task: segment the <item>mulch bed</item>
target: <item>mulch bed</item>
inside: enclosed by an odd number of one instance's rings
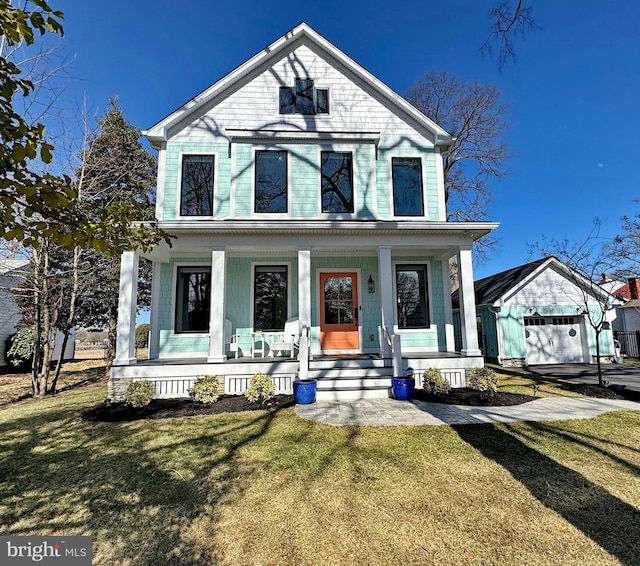
[[[626,389],[625,386],[613,385],[607,388],[596,384],[568,383],[556,383],[557,387],[564,390],[574,392],[591,397],[612,399],[640,401],[640,392],[632,390]]]
[[[159,419],[261,410],[275,411],[296,405],[292,395],[278,395],[262,404],[249,402],[243,395],[232,396],[224,395],[215,403],[206,404],[194,402],[188,399],[175,399],[153,400],[150,405],[142,408],[133,408],[121,403],[103,403],[83,412],[82,417],[89,422],[124,422],[145,419]],[[536,396],[504,392],[499,392],[491,399],[476,390],[465,388],[454,388],[445,396],[428,393],[421,389],[416,389],[414,399],[428,402],[474,406],[511,406],[533,401]],[[615,387],[605,388],[597,385],[564,383],[556,385],[562,389],[579,393],[587,396],[600,398],[640,400],[640,393]]]
[[[416,389],[414,399],[427,402],[459,405],[480,406],[506,406],[517,405],[532,401],[537,397],[528,395],[504,392],[497,392],[491,399],[484,393],[468,388],[452,388],[449,394],[445,395],[440,395],[428,393],[421,389]]]
[[[189,399],[169,399],[153,400],[148,406],[140,408],[134,408],[122,403],[103,403],[83,412],[82,418],[91,422],[123,422],[144,419],[157,419],[240,412],[246,411],[265,410],[274,411],[295,405],[293,395],[277,395],[262,404],[249,402],[244,395],[231,396],[223,395],[214,403],[200,403],[194,402]]]

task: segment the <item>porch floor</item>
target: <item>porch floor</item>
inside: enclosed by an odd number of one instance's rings
[[[391,358],[382,356],[378,354],[333,354],[329,355],[314,355],[310,362],[335,361],[352,361],[385,360],[391,363]],[[137,365],[173,365],[204,364],[208,363],[206,357],[189,357],[187,358],[160,358],[141,360],[137,360]],[[223,364],[247,364],[264,363],[272,365],[281,362],[297,362],[297,358],[290,358],[281,356],[275,357],[245,357],[235,358],[230,356]],[[403,359],[419,360],[440,359],[460,359],[466,357],[457,352],[410,352],[402,355]]]

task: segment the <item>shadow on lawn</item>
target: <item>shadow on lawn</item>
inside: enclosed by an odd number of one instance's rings
[[[626,565],[636,565],[640,563],[640,511],[611,494],[604,488],[592,482],[580,473],[566,467],[528,446],[516,436],[520,431],[512,425],[465,425],[452,427],[462,439],[505,469],[544,505],[564,518],[605,550]],[[533,437],[549,434],[549,427],[543,424],[527,423]],[[585,438],[579,440],[566,435],[561,435],[564,441],[585,443]],[[619,463],[619,459],[599,450],[604,455]],[[636,467],[626,463],[632,470]]]
[[[251,475],[251,470],[237,459],[237,450],[261,437],[269,430],[276,413],[255,414],[251,418],[228,415],[219,419],[214,427],[180,425],[184,430],[172,437],[171,423],[101,424],[84,424],[75,410],[54,409],[33,417],[20,417],[0,424],[0,520],[6,535],[54,534],[58,535],[91,534],[94,541],[94,560],[97,549],[97,564],[114,564],[129,561],[137,565],[178,564],[210,565],[215,563],[213,544],[204,546],[198,542],[202,538],[185,536],[204,514],[206,524],[215,524],[220,501],[232,494],[241,494],[245,488],[241,479]]]

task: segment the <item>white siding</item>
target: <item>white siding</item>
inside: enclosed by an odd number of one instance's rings
[[[582,307],[584,303],[583,295],[578,287],[564,275],[549,266],[534,279],[517,288],[504,302],[504,306],[524,306],[531,307],[547,305],[569,305]],[[594,305],[598,302],[593,300]]]
[[[340,131],[359,132],[381,132],[380,145],[384,147],[393,145],[408,146],[416,143],[423,147],[433,147],[432,143],[343,73],[307,46],[302,44],[293,52],[270,67],[222,101],[218,101],[213,109],[188,124],[183,124],[170,133],[170,141],[209,142],[225,141],[224,128],[257,130],[255,129]],[[279,114],[279,86],[293,86],[296,77],[314,79],[315,88],[329,88],[330,113],[313,115]]]

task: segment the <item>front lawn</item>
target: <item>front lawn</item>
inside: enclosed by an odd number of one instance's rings
[[[43,400],[31,399],[0,407],[0,521],[3,535],[53,534],[94,536],[94,565],[214,564],[223,565],[332,565],[489,564],[566,565],[640,564],[640,412],[616,412],[589,420],[448,427],[335,427],[302,420],[291,409],[116,423],[86,422],[80,414],[105,398],[106,384],[102,379]]]

